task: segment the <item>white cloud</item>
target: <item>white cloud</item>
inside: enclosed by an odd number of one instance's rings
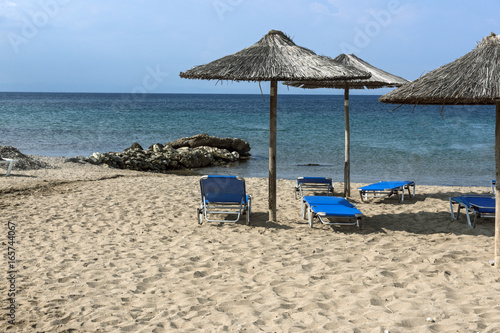
[[[17,5],[16,3],[9,1],[5,1],[0,5],[7,7],[16,7]]]
[[[17,4],[13,2],[9,1],[4,1],[0,2],[0,16],[3,17],[8,17],[12,15],[15,11],[15,9],[17,6]]]
[[[407,2],[406,0],[358,0],[354,1],[332,0],[327,0],[330,12],[334,13],[337,18],[346,22],[353,23],[366,23],[367,20],[371,19],[370,13],[386,11],[395,6],[399,8]]]
[[[311,12],[317,14],[329,16],[330,14],[331,16],[329,8],[323,4],[322,4],[318,2],[314,2],[309,5]]]

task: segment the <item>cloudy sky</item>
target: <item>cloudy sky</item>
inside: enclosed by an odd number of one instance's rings
[[[334,57],[341,53],[353,53],[373,65],[410,80],[466,54],[484,37],[493,32],[500,34],[500,0],[343,0],[84,0],[0,0],[0,91],[49,92],[247,93],[261,93],[257,83],[218,83],[210,81],[180,79],[179,73],[197,65],[204,64],[240,50],[255,43],[271,29],[281,30],[291,37],[296,44],[309,48],[319,54]],[[280,86],[280,93],[304,93],[301,89]],[[309,90],[305,93],[335,93],[327,90]],[[375,90],[368,93],[383,94],[384,90]]]

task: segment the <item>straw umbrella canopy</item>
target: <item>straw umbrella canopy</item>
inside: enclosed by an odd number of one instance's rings
[[[344,89],[344,103],[345,125],[345,154],[344,177],[344,196],[350,196],[350,136],[349,113],[349,89],[375,89],[387,87],[398,87],[410,81],[382,70],[374,66],[352,54],[342,54],[333,59],[345,65],[351,66],[363,71],[369,72],[372,76],[367,79],[341,80],[335,81],[294,82],[285,82],[284,84],[290,86],[308,89],[323,88],[329,88]]]
[[[181,78],[215,80],[248,81],[254,82],[261,81],[270,81],[270,129],[269,152],[269,217],[271,221],[276,221],[276,167],[277,81],[309,81],[358,79],[371,77],[369,73],[337,63],[328,57],[316,55],[313,51],[297,45],[281,31],[271,30],[263,38],[253,45],[233,54],[224,57],[204,65],[197,66],[180,74]]]
[[[493,34],[486,37],[470,52],[454,61],[428,73],[420,78],[393,91],[381,97],[378,101],[386,103],[408,104],[469,105],[496,105],[495,152],[496,169],[495,174],[497,181],[500,177],[500,36]],[[495,221],[495,264],[500,268],[500,214],[496,214]],[[496,200],[496,212],[500,212],[500,200]],[[500,193],[500,182],[496,182],[496,193]]]

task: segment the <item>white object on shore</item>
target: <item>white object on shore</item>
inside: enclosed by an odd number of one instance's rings
[[[16,160],[3,158],[3,159],[0,160],[0,164],[8,164],[8,166],[6,176],[9,176],[12,169],[13,164],[17,161]]]

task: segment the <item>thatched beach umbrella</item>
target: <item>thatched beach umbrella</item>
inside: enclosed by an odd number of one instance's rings
[[[269,217],[270,221],[276,221],[276,165],[277,81],[312,81],[346,79],[367,78],[371,75],[357,69],[348,67],[333,61],[331,58],[317,55],[311,50],[298,46],[287,36],[281,31],[272,30],[256,43],[238,52],[224,57],[207,64],[198,66],[179,74],[184,78],[195,79],[245,81],[270,81],[270,127],[269,160]]]
[[[496,179],[500,179],[500,37],[493,33],[486,37],[470,52],[458,59],[450,63],[430,72],[411,83],[405,85],[381,97],[378,101],[386,103],[408,104],[467,105],[491,105],[496,104],[495,154],[496,169],[495,173]],[[495,219],[495,264],[500,268],[500,214],[497,213]],[[500,212],[500,200],[496,200],[496,212]],[[500,181],[496,182],[496,193],[500,193]]]
[[[389,87],[398,87],[409,82],[405,79],[387,72],[375,67],[363,60],[352,54],[342,54],[333,59],[345,65],[351,66],[363,71],[371,73],[371,77],[367,79],[362,79],[330,81],[300,82],[285,82],[286,85],[308,89],[325,88],[329,88],[344,89],[344,104],[345,126],[345,154],[344,177],[344,196],[350,196],[350,135],[349,112],[349,89],[375,89]]]

